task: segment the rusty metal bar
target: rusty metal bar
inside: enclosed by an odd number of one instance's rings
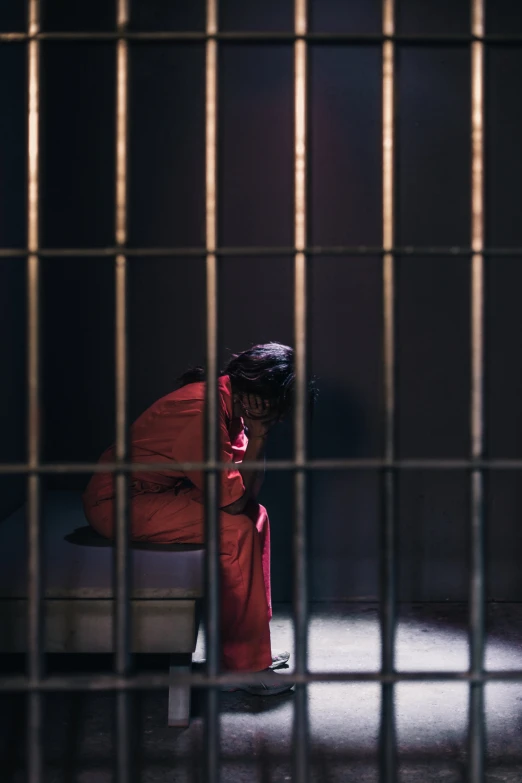
[[[307,31],[307,0],[295,0],[294,11],[294,29],[296,37],[294,47],[294,118],[295,130],[294,165],[295,169],[294,198],[295,202],[294,219],[295,256],[294,263],[294,329],[296,382],[295,387],[295,427],[294,458],[296,470],[294,478],[293,584],[295,671],[298,675],[305,675],[308,669],[308,572],[307,549],[307,476],[304,464],[306,460],[307,417],[307,257],[305,251],[307,240],[307,124],[308,102],[308,61],[307,40],[303,37]],[[307,693],[306,683],[298,683],[295,687],[294,714],[294,780],[304,783],[308,780],[308,739],[309,735]]]
[[[395,0],[383,0],[383,35],[388,37],[383,43],[382,58],[382,144],[383,166],[383,244],[385,251],[383,258],[383,341],[385,433],[384,451],[387,460],[392,461],[395,457],[395,261],[393,253],[395,217],[394,210],[395,181],[394,158],[395,45],[392,37],[395,31]],[[395,472],[385,468],[382,478],[383,508],[381,535],[381,672],[391,676],[395,670],[396,603],[395,506]],[[394,682],[383,682],[381,690],[380,755],[380,783],[395,783],[397,775],[395,714],[394,707]]]
[[[115,258],[115,368],[116,412],[115,461],[117,466],[115,474],[115,606],[115,670],[119,676],[125,678],[129,674],[131,665],[130,642],[131,635],[129,546],[130,534],[129,473],[120,469],[129,457],[128,416],[128,334],[127,311],[127,262],[125,251],[127,236],[128,97],[128,42],[121,37],[116,43],[116,104],[115,239],[118,252]],[[130,695],[125,689],[117,694],[116,707],[116,775],[118,783],[129,783],[131,778],[130,743]],[[117,0],[117,26],[119,34],[126,31],[129,18],[128,0]]]
[[[42,760],[43,755],[42,740],[43,702],[38,687],[43,675],[43,653],[42,649],[43,629],[41,544],[41,477],[38,471],[40,459],[40,418],[41,414],[40,393],[39,282],[40,269],[39,254],[39,130],[40,108],[40,44],[34,37],[27,45],[28,102],[27,131],[27,339],[27,454],[29,470],[27,484],[28,596],[28,650],[27,665],[29,692],[28,697],[27,750],[28,767],[27,772],[28,783],[41,783],[43,777]],[[39,31],[40,19],[40,0],[28,0],[27,8],[28,20],[28,33],[33,36]]]
[[[219,487],[217,471],[210,466],[219,459],[218,420],[218,274],[216,250],[217,240],[217,76],[218,59],[216,35],[218,26],[218,0],[206,0],[206,89],[205,122],[206,196],[206,307],[207,312],[206,333],[206,397],[205,401],[206,449],[205,455],[209,468],[205,475],[205,527],[206,625],[206,674],[214,678],[220,672],[220,604],[219,517]],[[219,692],[216,687],[209,687],[206,694],[205,737],[205,778],[208,783],[217,783],[220,779]]]
[[[484,384],[485,363],[484,318],[485,284],[483,251],[484,241],[484,43],[478,39],[484,32],[485,0],[472,0],[472,32],[477,38],[471,46],[471,142],[472,146],[471,225],[471,239],[473,254],[471,266],[471,385],[470,427],[471,431],[471,458],[478,461],[484,457],[485,435]],[[483,471],[478,467],[471,473],[471,520],[470,635],[470,673],[479,677],[484,673],[485,602],[484,481]],[[469,715],[469,761],[468,780],[472,783],[484,783],[484,693],[483,682],[476,680],[470,684]]]

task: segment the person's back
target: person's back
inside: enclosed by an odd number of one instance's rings
[[[136,463],[172,463],[172,468],[132,472],[131,480],[131,492],[145,491],[156,492],[175,487],[181,479],[189,480],[201,488],[203,484],[202,472],[185,473],[175,468],[178,462],[200,462],[204,460],[204,428],[203,423],[206,386],[205,382],[199,381],[184,386],[159,399],[138,417],[130,429],[130,460]],[[84,504],[88,506],[100,501],[114,498],[114,482],[112,473],[94,473],[84,494]],[[218,382],[220,407],[219,412],[221,428],[230,430],[232,415],[230,379],[223,375]],[[235,462],[240,461],[244,448],[243,437],[237,442],[240,428],[236,426],[237,436],[233,434],[232,450],[229,456]],[[115,463],[114,444],[101,455],[100,462]]]

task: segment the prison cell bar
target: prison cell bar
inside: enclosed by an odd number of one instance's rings
[[[391,252],[393,256],[412,256],[418,258],[438,256],[445,257],[470,258],[473,254],[472,248],[458,246],[452,247],[415,246],[395,247],[390,248],[361,246],[309,246],[304,248],[305,255],[338,256],[346,256],[349,262],[350,257],[381,256]],[[207,250],[203,247],[135,247],[126,249],[126,256],[140,257],[144,260],[148,257],[207,257]],[[242,247],[216,247],[215,255],[219,258],[246,256],[268,257],[275,256],[295,256],[296,250],[292,247],[262,247],[254,246]],[[39,256],[48,258],[79,257],[111,258],[118,254],[117,249],[109,247],[103,248],[40,248]],[[482,256],[522,257],[522,247],[485,247],[482,252]],[[27,257],[27,250],[19,248],[5,248],[0,248],[0,257]]]
[[[55,41],[109,41],[124,38],[129,41],[200,42],[211,40],[242,43],[292,43],[298,40],[323,44],[341,44],[378,45],[386,41],[391,41],[403,45],[449,46],[454,45],[468,45],[476,40],[488,44],[517,45],[522,44],[522,34],[490,34],[478,36],[469,33],[459,34],[369,34],[318,32],[309,32],[300,35],[292,32],[221,31],[211,35],[201,31],[128,31],[124,32],[106,31],[91,32],[73,31],[60,32],[42,31],[32,35],[22,32],[0,32],[0,43],[17,43],[35,39]]]
[[[128,413],[128,347],[127,282],[128,272],[125,246],[127,242],[128,138],[128,43],[123,36],[127,28],[129,17],[128,0],[117,0],[117,29],[121,36],[116,43],[116,112],[115,225],[115,239],[118,250],[115,260],[115,403],[116,410],[115,461],[118,467],[115,473],[115,528],[114,583],[115,587],[114,624],[115,672],[124,679],[130,674],[131,660],[130,648],[131,628],[130,600],[129,525],[129,474],[120,468],[129,458]],[[129,783],[131,766],[130,753],[130,692],[124,689],[116,695],[116,778],[119,783]]]
[[[40,506],[41,478],[39,473],[40,453],[40,384],[39,361],[39,150],[40,52],[39,41],[34,37],[28,44],[28,80],[27,84],[28,100],[27,130],[28,134],[27,165],[27,343],[27,378],[28,390],[27,413],[27,454],[29,469],[27,484],[28,592],[28,657],[27,662],[28,678],[32,688],[28,693],[28,724],[27,728],[28,758],[28,783],[42,783],[42,736],[43,706],[42,695],[36,688],[43,677],[42,652],[43,627],[41,549],[41,521]],[[38,33],[40,21],[40,0],[27,0],[28,30],[31,35]]]
[[[205,152],[206,176],[205,194],[206,200],[206,350],[207,378],[205,402],[206,448],[205,456],[209,468],[218,461],[218,389],[217,385],[218,367],[217,360],[218,342],[218,275],[216,250],[217,240],[217,43],[211,36],[217,32],[218,18],[217,0],[206,0],[206,29],[208,36],[206,46]],[[209,469],[205,475],[205,527],[206,673],[211,677],[219,674],[220,660],[219,619],[220,615],[219,596],[220,585],[218,488],[218,475],[215,469]],[[205,778],[208,783],[218,783],[220,778],[219,757],[219,689],[209,686],[206,693],[205,738]]]
[[[383,290],[383,319],[384,443],[385,458],[391,462],[395,456],[395,262],[391,249],[394,244],[394,194],[395,182],[394,155],[395,45],[392,39],[383,41],[382,58],[382,152],[383,168],[382,191],[383,225],[383,247],[385,251],[382,260]],[[393,674],[395,669],[396,598],[395,591],[395,472],[385,468],[382,475],[381,566],[380,593],[381,645],[381,670],[383,674]],[[383,682],[381,688],[380,761],[380,783],[395,783],[397,773],[394,698],[394,682]],[[395,0],[383,0],[382,13],[383,35],[393,36],[395,29]]]
[[[327,470],[331,471],[348,470],[366,471],[373,470],[379,471],[426,470],[470,472],[474,470],[491,471],[522,471],[522,459],[406,459],[389,460],[377,458],[361,459],[322,459],[305,461],[301,467],[308,472]],[[122,465],[108,462],[104,463],[51,463],[39,465],[38,473],[47,475],[122,471],[127,473],[141,471],[173,470],[171,463],[129,463]],[[230,470],[230,463],[216,462],[210,465],[206,462],[179,462],[176,470],[189,471]],[[35,470],[31,465],[20,463],[5,463],[0,466],[0,475],[25,474],[31,473]],[[272,460],[266,463],[266,469],[272,471],[296,471],[296,466],[293,460]],[[265,464],[261,461],[244,461],[243,468],[255,470],[263,468]]]
[[[294,232],[295,253],[294,262],[294,339],[295,361],[294,461],[296,468],[294,476],[293,571],[294,639],[295,671],[298,675],[306,675],[308,668],[308,595],[307,523],[307,475],[304,466],[306,458],[307,370],[307,258],[305,251],[307,240],[307,143],[308,55],[306,39],[295,39],[294,50]],[[298,683],[295,687],[293,733],[293,778],[300,783],[308,783],[308,695],[306,683]],[[304,35],[307,30],[307,0],[294,0],[294,28],[296,35]]]
[[[116,675],[53,675],[33,683],[27,676],[10,676],[0,677],[0,693],[37,691],[44,692],[71,690],[82,692],[137,690],[165,689],[172,685],[191,685],[198,688],[224,685],[259,684],[259,675],[255,673],[225,673],[212,677],[205,674],[151,674],[135,675],[129,678]],[[522,670],[487,670],[481,675],[475,675],[467,671],[429,671],[402,671],[387,675],[377,671],[308,672],[304,675],[292,674],[292,680],[298,683],[360,683],[441,682],[466,683],[484,682],[499,682],[522,683]]]
[[[471,46],[471,146],[472,160],[471,203],[471,239],[473,254],[471,261],[471,399],[470,410],[471,456],[473,460],[483,459],[485,442],[484,423],[484,374],[485,370],[484,315],[485,286],[483,249],[484,245],[484,43],[475,39]],[[470,542],[471,550],[470,599],[470,672],[480,678],[484,670],[485,600],[484,493],[484,474],[478,466],[471,474]],[[480,679],[469,683],[469,762],[468,777],[469,783],[484,783],[484,683]],[[484,29],[485,0],[472,0],[471,13],[472,34],[482,37]]]

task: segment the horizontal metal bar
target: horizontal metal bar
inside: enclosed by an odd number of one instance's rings
[[[442,470],[446,471],[501,470],[522,470],[522,459],[495,459],[483,460],[461,459],[398,459],[392,460],[367,458],[369,459],[326,459],[308,460],[298,465],[291,460],[246,461],[241,463],[243,468],[258,470],[264,467],[268,470],[279,471],[289,471],[304,470],[308,471],[375,470]],[[52,463],[35,466],[24,463],[0,463],[0,475],[25,474],[61,474],[127,472],[174,472],[229,470],[238,468],[236,463],[224,462],[134,463],[121,464],[113,463]]]
[[[0,43],[14,43],[32,40],[104,42],[120,40],[154,42],[205,42],[212,40],[235,43],[294,43],[300,39],[309,43],[334,44],[380,45],[388,41],[400,44],[427,45],[468,45],[476,41],[492,44],[522,44],[522,35],[491,34],[480,36],[468,33],[450,35],[402,34],[388,35],[380,33],[376,34],[341,33],[319,32],[297,33],[290,31],[286,32],[222,31],[214,33],[199,31],[113,31],[84,31],[46,31],[31,35],[25,32],[0,32]]]
[[[381,256],[390,253],[396,256],[443,257],[460,257],[469,258],[476,253],[471,247],[408,246],[385,248],[381,246],[314,246],[299,248],[288,246],[275,247],[261,246],[250,246],[248,247],[229,247],[217,248],[215,254],[221,258],[244,256],[294,256],[300,253],[310,256]],[[140,247],[127,248],[123,249],[127,257],[207,257],[208,251],[203,247]],[[38,256],[47,258],[80,257],[113,259],[122,250],[115,247],[95,248],[43,248],[38,251]],[[522,257],[522,247],[492,247],[481,250],[481,256]],[[25,258],[30,252],[23,248],[5,248],[0,248],[0,258]]]
[[[255,684],[259,682],[259,673],[248,673],[236,672],[209,676],[199,673],[173,675],[165,674],[144,674],[125,677],[116,674],[98,675],[56,675],[35,681],[23,676],[5,676],[0,678],[0,693],[10,692],[104,691],[151,690],[167,688],[171,686],[190,684],[192,687],[201,688],[226,685]],[[368,682],[385,683],[416,682],[522,682],[522,670],[498,671],[491,670],[480,676],[469,672],[441,671],[426,671],[382,673],[369,671],[365,672],[310,672],[299,674],[294,672],[280,675],[300,684],[335,682],[340,683]]]

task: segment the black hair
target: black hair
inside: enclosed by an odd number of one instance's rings
[[[194,383],[201,382],[205,381],[206,377],[206,372],[203,366],[195,366],[190,368],[177,379],[177,388],[181,388],[187,385]]]
[[[285,415],[293,408],[295,383],[294,350],[290,347],[274,342],[256,345],[241,353],[234,355],[220,374],[228,374],[234,389],[239,393],[256,395],[269,402],[271,408],[281,416]],[[206,380],[204,367],[198,366],[189,369],[178,379],[179,387]],[[309,384],[309,405],[312,412],[318,393],[314,379]]]

